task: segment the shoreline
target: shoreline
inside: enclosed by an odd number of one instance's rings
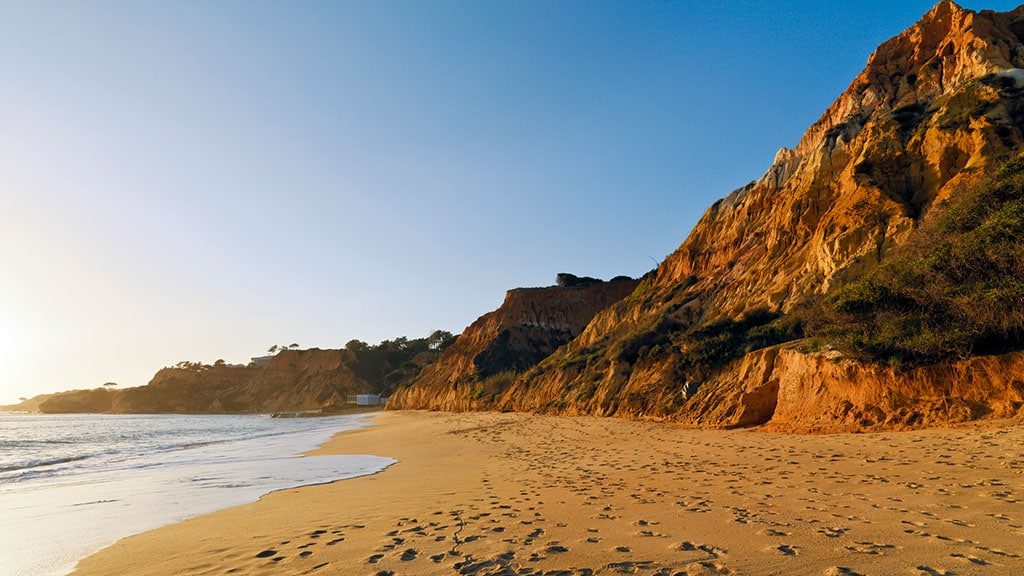
[[[317,449],[342,430],[372,426],[367,415],[349,414],[332,420],[278,423],[259,416],[245,416],[246,421],[214,420],[207,426],[195,417],[181,421],[176,415],[162,415],[161,421],[130,415],[117,429],[140,439],[120,452],[106,450],[103,444],[92,444],[90,438],[105,438],[90,431],[105,429],[113,417],[105,415],[82,415],[78,418],[50,418],[56,431],[78,427],[86,440],[70,446],[84,455],[69,462],[81,460],[92,464],[47,474],[28,468],[29,479],[4,483],[0,492],[0,572],[28,576],[68,574],[83,559],[127,537],[228,508],[258,501],[268,493],[378,472],[395,462],[391,459],[357,456],[308,459],[306,453]],[[177,431],[193,430],[193,436],[178,437]],[[147,437],[142,429],[158,430]],[[114,454],[105,460],[96,454]]]
[[[350,574],[439,575],[536,574],[559,570],[571,574],[829,574],[1024,574],[1024,459],[1016,448],[1024,441],[1024,427],[938,429],[908,432],[808,436],[738,430],[693,430],[670,424],[583,417],[557,417],[510,413],[442,413],[389,411],[371,415],[372,426],[338,433],[310,454],[374,454],[398,460],[377,474],[268,493],[259,500],[131,536],[80,561],[74,574]]]
[[[87,416],[93,415],[114,416],[170,416],[168,415],[201,417],[208,416],[260,416],[275,417],[275,414],[301,414],[301,416],[286,416],[290,418],[313,418],[360,414],[384,411],[384,405],[374,406],[353,406],[329,411],[267,412],[49,412],[14,410],[0,410],[0,414],[7,415],[70,416],[78,415]]]

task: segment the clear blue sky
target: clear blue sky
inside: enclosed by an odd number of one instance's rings
[[[336,348],[352,337],[372,341],[444,328],[455,332],[500,303],[508,287],[548,285],[560,271],[604,277],[642,274],[676,247],[709,203],[764,172],[778,147],[792,144],[857,74],[876,45],[919,19],[932,2],[305,2],[26,2],[0,5],[0,400],[114,380],[123,386],[144,384],[156,369],[183,359],[243,361],[277,342]],[[994,0],[983,8],[1010,9],[1015,3]]]

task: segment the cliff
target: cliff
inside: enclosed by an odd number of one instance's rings
[[[1024,59],[1024,7],[1008,13],[975,13],[944,0],[908,30],[881,45],[849,87],[806,132],[794,149],[782,149],[764,176],[713,205],[683,243],[659,268],[649,301],[672,290],[692,274],[706,306],[726,315],[757,306],[789,308],[811,296],[827,291],[836,280],[857,275],[905,238],[931,209],[979,175],[984,174],[1020,150],[1024,110],[1021,99]]]
[[[530,387],[528,394],[513,390],[503,396],[499,409],[567,414],[585,414],[675,421],[702,428],[727,428],[765,425],[768,430],[807,432],[833,432],[905,429],[961,423],[984,418],[1020,418],[1024,404],[1024,352],[992,356],[978,356],[954,362],[903,369],[857,362],[827,353],[807,353],[792,343],[753,351],[699,386],[674,386],[648,387],[647,380],[657,375],[641,374],[615,391],[568,387],[552,381]]]
[[[455,390],[437,387],[400,405],[450,409],[484,408],[663,418],[709,427],[768,424],[778,428],[820,430],[915,426],[1015,414],[1019,409],[1020,355],[949,360],[907,370],[772,346],[805,336],[798,316],[840,287],[867,276],[913,243],[928,244],[927,230],[955,201],[1021,153],[1024,101],[1024,7],[1005,13],[970,11],[944,0],[906,31],[879,46],[864,69],[792,149],[781,149],[764,175],[711,206],[681,245],[626,298],[597,313],[581,334],[518,377],[468,403]],[[1014,275],[1017,255],[1003,255],[1010,260],[999,272]],[[1017,298],[1017,292],[995,290],[986,297]]]
[[[626,277],[619,277],[606,282],[591,278],[578,278],[569,274],[559,274],[557,286],[509,290],[502,305],[496,310],[484,315],[471,324],[439,358],[407,386],[400,388],[389,399],[389,408],[468,409],[478,407],[496,384],[531,367],[577,336],[598,312],[629,294],[636,287],[636,281]]]
[[[4,405],[0,405],[0,412],[38,412],[40,404],[50,398],[53,394],[41,394],[30,398],[24,399],[20,402],[16,404]]]
[[[399,366],[393,366],[385,354],[376,350],[311,350],[286,350],[277,354],[266,367],[246,366],[204,366],[189,368],[164,368],[158,371],[147,385],[119,390],[94,389],[58,393],[40,403],[38,410],[45,413],[96,412],[125,413],[257,413],[330,409],[343,406],[350,394],[386,392],[397,381],[402,381],[436,358],[436,353],[421,353]]]

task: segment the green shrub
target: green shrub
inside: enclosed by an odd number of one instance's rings
[[[632,337],[619,343],[615,349],[615,360],[632,364],[640,361],[664,358],[668,355],[673,356],[679,371],[697,378],[703,378],[744,354],[759,349],[800,338],[803,334],[802,319],[796,315],[784,316],[778,312],[760,308],[748,312],[739,319],[728,318],[695,326],[689,325],[671,316],[660,317],[649,329],[639,331]]]
[[[680,367],[685,373],[692,374],[699,378],[704,377],[749,352],[803,337],[803,321],[797,314],[786,315],[764,308],[760,308],[748,312],[738,320],[725,319],[701,326],[688,332],[682,339],[682,353],[679,361]]]
[[[858,281],[842,286],[829,295],[810,324],[810,331],[853,357],[898,366],[908,366],[979,354],[996,353],[1024,347],[1024,160],[1018,158],[1007,163],[990,180],[963,193],[947,206],[934,224],[926,225],[901,252]]]
[[[593,360],[601,356],[602,352],[600,348],[594,347],[586,347],[574,354],[565,356],[559,360],[557,367],[561,369],[573,366],[581,366],[589,364]]]
[[[473,383],[471,386],[469,394],[470,399],[477,400],[488,398],[494,398],[510,386],[518,375],[516,371],[504,371],[486,377]]]

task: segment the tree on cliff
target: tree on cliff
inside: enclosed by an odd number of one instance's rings
[[[579,277],[570,273],[558,273],[556,277],[556,284],[561,287],[577,287],[588,286],[602,283],[603,281],[597,278],[589,277]]]
[[[345,349],[352,351],[363,351],[368,350],[369,346],[366,342],[356,339],[352,339],[345,344]]]
[[[442,351],[448,347],[455,340],[455,336],[450,332],[442,330],[436,330],[426,339],[429,350]]]

